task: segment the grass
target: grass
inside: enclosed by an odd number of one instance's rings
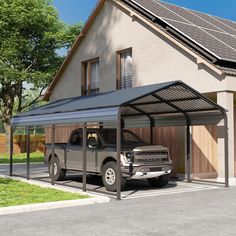
[[[30,162],[43,162],[44,160],[44,154],[40,152],[33,152],[35,153],[30,153]],[[26,153],[23,153],[19,154],[14,154],[13,157],[13,163],[26,163]],[[0,164],[7,163],[9,163],[9,154],[0,154]]]
[[[28,184],[23,182],[10,179],[8,179],[0,178],[0,207],[4,207],[11,206],[21,205],[37,203],[41,203],[58,201],[67,200],[75,200],[87,198],[89,197],[85,195],[80,195],[76,193],[70,193],[52,189],[48,188],[44,188],[34,185]]]

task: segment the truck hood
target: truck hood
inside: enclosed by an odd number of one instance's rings
[[[164,151],[162,150],[168,151],[168,148],[160,145],[154,145],[150,146],[142,146],[136,147],[132,150],[136,152],[145,151],[157,151],[161,150]]]

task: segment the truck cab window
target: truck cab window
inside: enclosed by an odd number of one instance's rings
[[[81,132],[79,133],[77,132],[73,134],[71,138],[70,144],[73,145],[82,146],[82,133]]]

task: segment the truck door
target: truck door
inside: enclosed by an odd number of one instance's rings
[[[100,145],[100,142],[98,134],[96,131],[88,131],[87,134],[87,151],[86,155],[87,163],[87,170],[94,172],[96,172],[98,160],[98,149]]]
[[[83,152],[82,147],[83,149],[82,138],[82,131],[77,131],[73,133],[72,133],[71,137],[67,145],[66,150],[66,168],[69,169],[78,170],[82,170],[83,162]]]
[[[71,137],[70,141],[67,145],[66,152],[66,165],[67,169],[80,170],[84,169],[83,168],[83,137],[82,130],[78,131],[77,131],[71,135]],[[97,132],[93,131],[87,131],[87,139],[86,160],[86,170],[89,171],[94,172],[96,171],[97,161],[97,148],[96,143],[100,142],[99,141]]]

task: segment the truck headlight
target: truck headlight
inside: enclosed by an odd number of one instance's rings
[[[134,153],[132,152],[126,152],[125,155],[128,162],[133,162],[134,160]]]

